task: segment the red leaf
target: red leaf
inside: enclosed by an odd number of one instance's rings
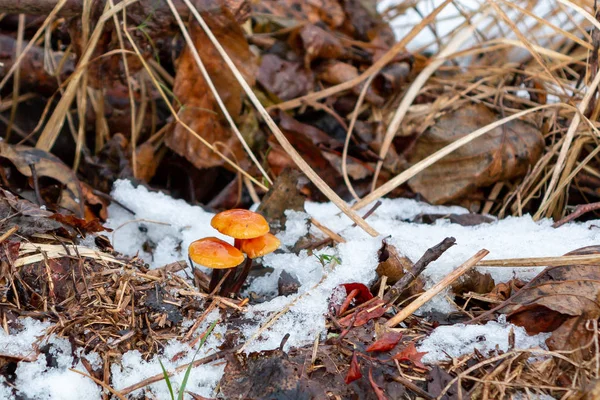
[[[378,299],[368,304],[365,308],[359,310],[355,320],[353,326],[361,326],[365,324],[372,319],[381,317],[387,310],[386,304],[382,299]],[[350,314],[340,319],[339,323],[343,326],[348,326],[352,320],[354,314]]]
[[[353,352],[353,354],[351,362],[348,373],[345,379],[345,383],[348,384],[362,377],[362,374],[360,370],[360,365],[358,361],[357,354],[356,352]]]
[[[422,357],[428,352],[418,352],[413,341],[410,344],[394,356],[393,359],[400,361],[409,361],[416,367],[425,369],[426,367],[421,362]]]
[[[374,297],[366,285],[359,283],[349,283],[341,285],[346,289],[346,293],[349,294],[352,290],[357,289],[359,290],[359,294],[356,297],[357,304],[360,304],[369,300]]]
[[[372,373],[372,368],[369,368],[369,381],[378,399],[379,400],[388,400],[387,397],[384,392],[376,383],[373,378]]]
[[[365,350],[368,352],[384,352],[393,349],[403,336],[401,332],[392,331],[388,331]]]

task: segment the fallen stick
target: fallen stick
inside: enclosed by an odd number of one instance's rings
[[[390,328],[395,326],[404,321],[407,317],[411,315],[419,308],[434,297],[464,274],[474,267],[476,263],[485,257],[489,252],[487,249],[482,249],[452,272],[412,302],[391,319],[387,321],[385,325]]]
[[[456,244],[456,239],[452,237],[448,237],[434,247],[428,249],[418,261],[414,264],[413,268],[409,271],[389,289],[383,300],[389,303],[394,303],[402,293],[421,273],[430,263],[436,260],[447,250],[452,246]]]

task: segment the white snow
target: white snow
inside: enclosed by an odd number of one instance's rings
[[[358,282],[368,284],[376,278],[377,255],[383,237],[415,262],[428,248],[453,235],[458,243],[423,272],[429,286],[440,279],[482,248],[490,250],[489,258],[556,256],[578,248],[599,243],[600,231],[594,225],[599,222],[571,223],[554,230],[549,220],[535,222],[529,216],[513,217],[473,227],[466,227],[440,220],[430,226],[409,222],[421,213],[449,214],[467,213],[464,208],[433,206],[406,199],[383,199],[380,207],[369,217],[368,222],[382,234],[374,239],[356,226],[332,204],[306,203],[306,213],[289,212],[285,231],[278,234],[286,248],[308,233],[306,221],[311,216],[345,238],[348,242],[310,254],[305,250],[296,255],[285,251],[266,255],[261,262],[274,271],[251,282],[248,291],[273,295],[277,293],[277,279],[283,270],[296,276],[301,285],[298,293],[287,297],[276,297],[263,303],[248,306],[245,316],[249,322],[243,327],[239,343],[252,339],[244,351],[255,351],[277,348],[286,334],[291,334],[285,348],[313,343],[315,336],[324,334],[325,318],[330,302],[340,302],[343,297],[339,288],[341,283]],[[117,205],[110,205],[108,226],[115,228],[113,243],[116,250],[129,255],[138,254],[154,267],[185,259],[188,243],[205,236],[224,237],[210,227],[211,213],[160,193],[151,192],[143,187],[134,188],[129,181],[117,181],[112,195],[137,214],[132,215]],[[20,362],[17,371],[17,383],[22,394],[35,399],[70,399],[64,390],[90,400],[100,399],[100,389],[90,380],[67,369],[72,368],[85,371],[81,363],[71,356],[70,345],[66,340],[51,336],[49,342],[58,361],[58,366],[48,367],[42,355],[33,362]],[[482,353],[497,348],[506,350],[510,326],[502,322],[491,322],[483,326],[461,326],[439,327],[420,344],[420,351],[429,351],[425,360],[433,362],[447,358],[444,351],[454,358],[478,348]],[[157,357],[145,361],[138,351],[129,351],[118,364],[111,365],[112,384],[118,390],[162,372]],[[0,348],[19,354],[35,351],[31,344],[51,325],[24,318],[22,332],[10,335],[0,331]],[[188,390],[210,398],[223,373],[224,362],[197,367],[189,378]],[[160,359],[168,370],[191,361],[195,351],[186,344],[173,340],[166,345]],[[505,281],[514,277],[531,278],[542,268],[488,268],[497,281]],[[212,354],[220,343],[227,328],[225,323],[219,323],[196,357],[200,358]],[[530,337],[520,328],[515,327],[516,345],[521,348],[541,346],[544,336]],[[167,386],[162,381],[148,386],[156,398],[168,398]],[[450,310],[449,303],[441,295],[422,309]],[[196,331],[203,332],[219,315],[215,310]],[[263,333],[255,335],[269,319],[280,312],[280,317]],[[85,356],[96,369],[102,364],[97,354]],[[184,376],[182,371],[171,379],[176,390]],[[153,254],[141,250],[145,242],[152,242]],[[9,388],[0,380],[0,398]],[[311,225],[310,232],[318,237],[324,235]],[[35,381],[36,385],[26,384]]]
[[[507,323],[502,315],[498,322],[491,321],[483,325],[472,325],[456,324],[449,326],[441,326],[437,328],[426,338],[420,344],[417,348],[419,352],[428,352],[421,360],[425,363],[433,364],[442,361],[448,361],[452,358],[456,358],[471,353],[476,349],[484,355],[488,355],[495,350],[506,352],[509,346],[509,333],[512,328],[515,336],[515,349],[541,348],[546,349],[545,341],[551,334],[540,334],[532,336],[527,335],[524,328]]]

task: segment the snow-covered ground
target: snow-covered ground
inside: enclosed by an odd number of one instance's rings
[[[291,334],[285,347],[306,345],[324,333],[325,319],[329,299],[342,296],[335,291],[339,284],[351,282],[370,283],[376,276],[377,252],[384,237],[415,262],[427,249],[448,236],[454,236],[458,243],[424,271],[430,285],[440,279],[483,247],[491,251],[488,259],[520,257],[557,256],[580,247],[599,243],[600,231],[593,222],[568,224],[553,230],[550,220],[535,222],[527,215],[472,227],[465,227],[444,221],[429,225],[408,222],[420,213],[466,213],[463,208],[432,206],[405,199],[384,199],[382,204],[367,220],[383,236],[374,238],[357,228],[331,204],[306,203],[307,213],[290,212],[285,231],[278,234],[284,244],[291,245],[309,230],[306,220],[310,215],[345,238],[347,242],[311,256],[305,250],[298,255],[286,252],[266,256],[262,262],[274,271],[253,281],[248,290],[260,293],[276,293],[277,278],[283,269],[297,276],[302,286],[297,295],[278,297],[261,304],[248,306],[246,315],[250,321],[244,328],[239,342],[244,344],[274,314],[289,306],[289,310],[256,340],[249,342],[246,352],[277,348],[285,334]],[[115,249],[129,255],[138,254],[154,267],[186,258],[185,250],[191,241],[207,236],[221,236],[210,225],[211,213],[160,193],[151,192],[143,187],[134,188],[129,181],[118,181],[111,195],[135,212],[135,217],[117,205],[110,205],[108,226],[116,230],[112,234]],[[59,360],[54,367],[47,367],[44,355],[32,363],[21,362],[16,372],[19,391],[33,399],[61,399],[80,398],[83,392],[88,400],[100,399],[100,389],[87,378],[70,371],[69,367],[84,371],[80,362],[75,364],[68,341],[51,335],[43,341],[49,344]],[[484,326],[469,326],[441,327],[421,343],[420,350],[429,352],[425,360],[431,363],[447,358],[446,354],[457,356],[468,353],[477,348],[483,352],[497,348],[506,349],[510,324],[492,322]],[[137,351],[131,351],[110,368],[115,389],[120,389],[161,372],[158,358],[144,362]],[[26,319],[23,330],[8,335],[0,329],[0,352],[13,352],[23,356],[32,351],[32,344],[51,326]],[[191,373],[188,390],[210,397],[224,370],[222,363],[217,366],[205,365]],[[174,340],[167,346],[160,358],[168,370],[191,360],[194,350]],[[541,268],[488,268],[497,281],[505,281],[515,276],[531,279]],[[219,323],[197,357],[202,357],[214,352],[227,326]],[[517,347],[541,346],[545,336],[528,337],[522,329],[514,327]],[[423,308],[448,311],[452,306],[440,295]],[[168,392],[163,381],[150,386],[158,398],[167,398]],[[335,256],[340,263],[322,265],[319,254]],[[149,240],[156,244],[154,254],[144,253],[141,245]],[[57,391],[68,387],[75,397],[56,395]],[[218,316],[216,312],[204,321],[205,330]],[[182,351],[188,353],[176,362],[170,362],[172,356]],[[97,355],[91,354],[86,356],[92,364],[99,361]],[[173,378],[175,385],[183,379],[180,373]],[[0,384],[0,399],[7,389]],[[312,234],[321,235],[320,231],[310,228]]]

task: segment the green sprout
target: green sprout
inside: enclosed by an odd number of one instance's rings
[[[207,332],[201,340],[192,360],[187,368],[178,393],[177,400],[183,400],[186,386],[192,369],[193,364],[198,353],[200,349],[208,338],[215,327],[218,321],[214,321],[209,328]],[[161,360],[159,358],[159,362],[163,373],[164,378],[170,394],[171,400],[176,400],[169,375]]]

